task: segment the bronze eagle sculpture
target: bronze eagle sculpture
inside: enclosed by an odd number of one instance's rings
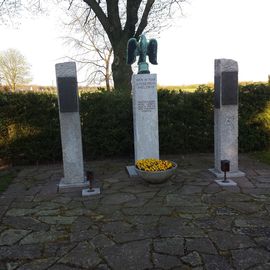
[[[157,65],[157,40],[155,39],[150,39],[148,42],[145,36],[146,35],[141,35],[138,42],[136,38],[133,38],[129,39],[127,46],[127,64],[131,65],[136,61],[136,57],[139,56],[138,65],[138,74],[149,74],[150,72],[148,67],[148,63],[146,61],[146,56],[148,56],[150,64]]]

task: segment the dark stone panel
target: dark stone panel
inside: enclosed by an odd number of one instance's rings
[[[60,111],[61,113],[70,112],[77,112],[79,111],[78,92],[77,79],[74,77],[58,77],[57,80],[58,95]]]
[[[219,107],[220,109],[220,76],[215,76],[214,79],[214,107],[218,109]]]
[[[223,72],[222,75],[222,105],[237,105],[238,103],[238,72]]]

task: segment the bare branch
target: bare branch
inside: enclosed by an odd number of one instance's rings
[[[156,0],[147,0],[147,3],[146,3],[144,11],[142,16],[141,21],[136,32],[135,37],[137,37],[142,34],[143,31],[147,25],[148,21],[148,16],[153,5],[155,1]]]
[[[94,12],[98,18],[103,27],[108,34],[109,31],[109,27],[110,27],[108,19],[98,3],[94,0],[83,0],[85,3],[89,5],[89,6]]]

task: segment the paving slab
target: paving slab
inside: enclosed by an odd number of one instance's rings
[[[81,197],[81,191],[66,193],[58,193],[55,187],[62,174],[62,165],[21,166],[16,169],[19,173],[7,190],[0,195],[0,270],[25,269],[73,270],[77,269],[118,270],[166,269],[199,270],[253,269],[258,270],[270,269],[270,166],[251,159],[246,155],[240,155],[240,169],[246,173],[245,177],[234,179],[238,187],[223,187],[216,184],[215,179],[207,170],[213,164],[213,155],[206,154],[164,157],[176,161],[178,165],[175,176],[164,183],[159,185],[148,184],[139,178],[131,179],[125,171],[125,166],[132,164],[132,160],[105,160],[86,163],[85,168],[95,172],[96,181],[95,185],[101,189],[101,194],[91,197]]]

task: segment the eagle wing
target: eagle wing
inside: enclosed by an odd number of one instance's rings
[[[147,55],[148,53],[150,63],[154,65],[155,65],[159,64],[157,62],[157,40],[155,39],[150,39],[147,50]]]
[[[137,51],[137,40],[134,38],[130,38],[132,39],[129,39],[127,46],[127,64],[131,65],[132,64],[136,61]]]

